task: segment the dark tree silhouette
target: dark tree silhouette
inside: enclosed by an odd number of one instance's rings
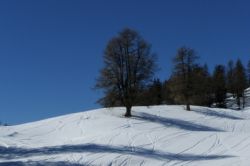
[[[126,107],[126,112],[125,116],[130,118],[131,114],[131,107],[137,103],[138,95],[140,91],[152,78],[156,69],[156,56],[151,53],[151,47],[136,31],[129,29],[124,29],[119,35],[113,38],[109,41],[105,50],[104,59],[104,66],[97,81],[96,88],[104,89],[105,96],[98,102],[104,106],[113,106],[122,105]]]
[[[246,72],[244,67],[241,61],[238,59],[235,66],[234,73],[234,77],[235,87],[234,85],[237,101],[237,103],[240,110],[241,106],[241,104],[244,109],[245,101],[244,91],[247,87],[247,81]],[[242,105],[241,102],[240,98],[244,99],[243,100]]]
[[[172,94],[171,79],[167,79],[169,80],[165,80],[162,85],[162,90],[163,104],[167,104],[172,105],[170,104],[175,104],[174,98],[173,97],[174,95]]]
[[[249,60],[247,65],[247,69],[248,81],[248,86],[250,86],[250,60]]]
[[[159,105],[163,103],[163,90],[162,86],[163,86],[160,80],[161,79],[154,79],[152,83],[147,86],[140,95],[140,100],[138,104],[139,105],[143,105],[147,106],[154,105]]]
[[[173,94],[175,95],[175,100],[183,102],[186,106],[186,110],[190,110],[190,106],[191,98],[193,94],[194,79],[193,75],[193,71],[196,65],[195,61],[199,57],[196,55],[194,50],[190,48],[183,47],[179,49],[178,48],[177,54],[174,59],[174,70],[173,74],[171,78]]]
[[[228,63],[227,70],[227,92],[234,94],[232,95],[235,96],[235,84],[234,80],[235,82],[234,77],[234,63],[231,59]]]
[[[217,65],[214,70],[213,77],[213,87],[214,101],[217,107],[225,108],[226,106],[225,100],[226,98],[226,82],[225,67],[222,65]]]
[[[193,76],[194,82],[193,91],[194,93],[191,100],[192,101],[191,103],[195,105],[210,106],[211,106],[212,102],[213,102],[212,97],[212,82],[211,77],[206,64],[203,66],[198,66],[194,67],[193,72]]]

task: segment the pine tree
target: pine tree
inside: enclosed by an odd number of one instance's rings
[[[176,104],[174,100],[174,98],[172,92],[173,92],[172,89],[173,85],[171,88],[171,81],[170,79],[165,81],[164,80],[162,87],[163,103],[166,104]]]
[[[213,87],[214,101],[217,107],[224,108],[226,107],[225,98],[226,100],[226,84],[225,67],[222,65],[217,65],[214,70],[213,75]]]
[[[237,100],[237,103],[240,110],[241,108],[241,104],[244,109],[245,102],[243,101],[245,100],[244,91],[247,87],[247,79],[245,69],[241,61],[240,60],[239,58],[236,63],[236,65],[234,69],[234,84],[235,92]],[[242,104],[241,102],[241,97],[243,100]]]
[[[132,106],[138,102],[138,97],[141,91],[148,83],[152,78],[154,74],[156,67],[155,59],[155,55],[151,53],[150,45],[135,31],[130,29],[124,29],[120,34],[109,41],[105,50],[104,59],[104,66],[100,73],[99,77],[96,84],[96,88],[104,89],[104,97],[98,102],[104,106],[112,106],[121,105],[126,107],[126,111],[125,116],[130,118],[131,114],[131,110]]]
[[[235,82],[234,77],[234,63],[231,59],[228,63],[227,70],[227,91],[235,96],[235,85],[234,80]]]
[[[249,60],[247,65],[247,69],[248,81],[248,87],[250,87],[250,60]]]
[[[149,91],[149,95],[150,93],[149,98],[151,99],[151,103],[149,104],[154,105],[158,105],[162,104],[163,100],[162,93],[162,84],[160,80],[158,79],[154,79],[153,82],[154,83],[150,86]]]
[[[159,105],[163,103],[163,99],[162,84],[160,80],[158,79],[154,79],[153,82],[146,87],[145,88],[142,92],[139,98],[138,105],[143,105],[147,106],[152,105]]]
[[[191,103],[195,105],[210,106],[211,106],[212,102],[212,96],[211,77],[209,71],[208,73],[208,68],[206,64],[203,66],[196,66],[193,71],[194,81],[195,79],[193,89],[194,94],[192,97],[192,101]]]

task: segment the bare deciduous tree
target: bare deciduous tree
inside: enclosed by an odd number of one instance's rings
[[[186,110],[190,110],[190,100],[193,94],[193,88],[194,84],[193,75],[193,71],[196,64],[195,62],[198,57],[193,49],[185,47],[180,47],[182,48],[178,49],[177,54],[174,59],[174,71],[172,77],[173,93],[175,96],[177,103],[182,103],[186,104]],[[179,101],[181,101],[181,102],[177,102]]]
[[[125,116],[130,118],[131,114],[131,110],[132,106],[136,104],[140,90],[144,87],[153,76],[156,68],[155,55],[151,53],[150,45],[135,31],[130,29],[124,29],[119,35],[111,39],[108,43],[105,52],[104,57],[104,66],[97,81],[96,87],[99,88],[104,89],[104,97],[98,101],[104,106],[113,106],[122,105],[126,107],[126,111]]]

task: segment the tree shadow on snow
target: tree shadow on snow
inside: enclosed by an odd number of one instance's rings
[[[202,115],[215,117],[228,119],[235,120],[244,120],[244,118],[239,117],[228,114],[225,112],[224,113],[215,111],[210,109],[202,110],[196,110],[198,109],[194,110],[193,111],[199,114],[203,114]]]
[[[135,115],[134,117],[140,120],[148,121],[150,122],[157,123],[163,125],[167,127],[174,127],[179,128],[184,130],[195,131],[212,131],[223,132],[223,130],[211,127],[204,125],[198,124],[188,121],[178,119],[174,118],[170,118],[162,117],[146,113],[140,113],[139,115]]]
[[[169,160],[190,161],[211,160],[229,158],[235,156],[225,155],[204,155],[186,154],[181,154],[169,153],[161,151],[156,151],[148,149],[136,147],[124,146],[112,146],[108,145],[88,144],[85,144],[81,145],[70,145],[58,146],[38,148],[31,149],[19,148],[13,148],[15,147],[10,148],[0,147],[0,159],[10,160],[13,159],[17,159],[35,156],[46,155],[66,154],[69,153],[112,153],[126,155],[131,155],[138,156],[155,159],[162,160]],[[18,164],[22,166],[22,163],[18,163],[15,165],[19,165]],[[67,163],[61,163],[62,165],[65,164],[67,165]],[[53,163],[49,164],[53,165]]]

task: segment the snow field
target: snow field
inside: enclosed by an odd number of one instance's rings
[[[197,165],[201,166],[222,165],[249,165],[250,161],[250,110],[238,111],[226,109],[208,108],[204,107],[192,106],[192,111],[185,111],[183,106],[152,106],[148,107],[133,107],[133,118],[127,118],[123,117],[125,110],[124,108],[99,109],[52,118],[35,122],[14,126],[0,127],[0,164],[19,165],[35,165],[39,164],[50,165],[157,165]]]

